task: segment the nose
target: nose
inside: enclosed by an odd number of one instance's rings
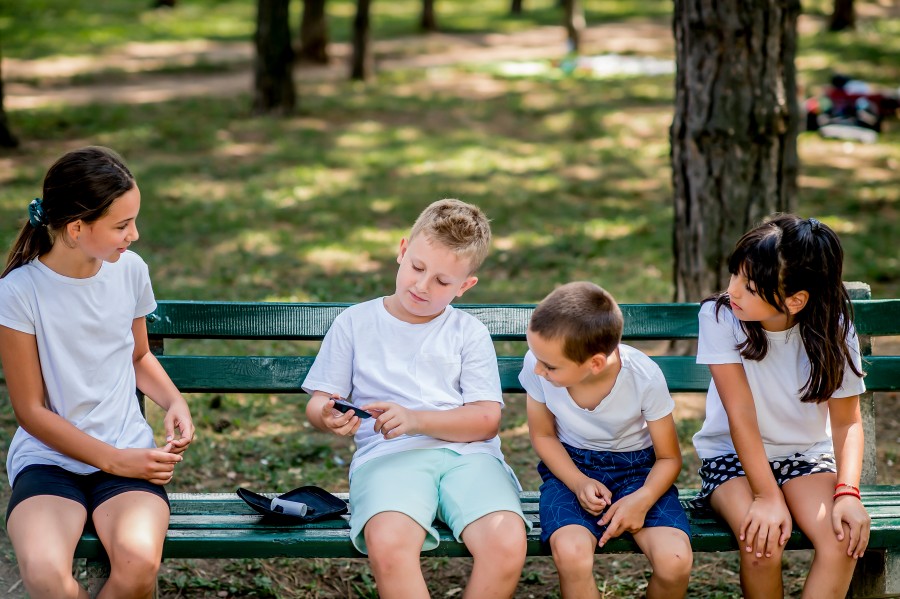
[[[130,242],[138,241],[139,237],[139,232],[137,227],[135,223],[131,223],[129,234],[126,239]]]
[[[729,284],[726,290],[729,296],[736,297],[740,295],[740,286],[735,275],[732,275],[730,278]]]
[[[535,375],[542,377],[544,377],[544,376],[546,372],[545,370],[539,362],[538,361],[535,365],[533,370]]]

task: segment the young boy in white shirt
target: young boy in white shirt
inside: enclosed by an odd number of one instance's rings
[[[478,207],[455,200],[441,200],[426,207],[415,223],[408,238],[400,241],[395,293],[353,306],[337,316],[302,387],[312,395],[305,412],[315,428],[355,438],[357,448],[350,467],[351,537],[355,547],[368,555],[380,597],[428,597],[428,591],[420,566],[420,551],[436,548],[440,540],[432,522],[437,518],[444,522],[475,557],[464,597],[513,597],[525,560],[527,521],[522,513],[516,477],[502,457],[498,432],[503,403],[495,352],[488,330],[478,319],[449,305],[479,281],[474,273],[488,254],[491,236],[488,220]],[[374,416],[370,419],[334,409],[334,399],[349,398],[354,405]]]
[[[541,541],[550,545],[564,598],[600,598],[592,572],[595,548],[628,531],[650,561],[653,572],[646,591],[648,599],[685,597],[692,561],[688,522],[673,484],[679,474],[682,460],[672,413],[674,404],[659,366],[639,350],[620,343],[623,329],[623,315],[611,295],[593,283],[573,282],[556,289],[539,304],[532,315],[527,333],[528,349],[519,379],[526,391],[529,431],[534,448],[541,460],[537,468],[543,481],[540,491]]]

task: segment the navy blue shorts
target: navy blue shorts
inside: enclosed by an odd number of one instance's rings
[[[100,471],[89,474],[76,474],[55,465],[31,465],[26,467],[16,476],[6,513],[7,522],[14,508],[23,501],[35,496],[46,495],[57,496],[73,500],[84,506],[87,512],[89,521],[94,510],[104,502],[122,493],[133,491],[144,491],[159,496],[169,505],[169,501],[164,487],[145,480],[128,478],[115,475]]]
[[[583,450],[562,444],[577,467],[581,472],[605,485],[612,494],[613,502],[636,491],[643,486],[656,458],[652,447],[643,450],[619,452]],[[538,465],[538,471],[543,481],[540,490],[541,541],[546,544],[554,532],[563,526],[575,524],[583,526],[591,531],[598,541],[608,527],[597,524],[601,516],[592,515],[583,509],[577,498],[541,461]],[[678,498],[677,489],[673,484],[646,513],[644,527],[670,527],[680,529],[690,536],[689,522]]]

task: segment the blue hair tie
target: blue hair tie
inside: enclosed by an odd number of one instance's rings
[[[812,232],[816,232],[820,229],[821,223],[817,219],[813,218],[807,218],[808,222],[810,226]]]
[[[46,225],[45,214],[42,205],[42,200],[39,198],[35,198],[30,203],[28,207],[30,225],[35,228],[39,228]]]

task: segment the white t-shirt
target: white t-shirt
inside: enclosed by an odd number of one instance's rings
[[[357,407],[378,401],[389,401],[413,410],[450,410],[471,402],[488,401],[503,402],[495,350],[488,329],[474,316],[449,306],[435,320],[422,324],[411,324],[395,318],[384,308],[384,297],[350,306],[335,319],[302,386],[309,393],[321,391],[347,398]],[[374,419],[364,419],[355,436],[356,448],[350,469],[350,475],[364,463],[376,457],[414,449],[447,448],[460,454],[487,453],[503,462],[499,436],[484,442],[451,442],[424,435],[404,435],[388,440],[374,430]]]
[[[664,376],[657,364],[642,352],[628,345],[620,344],[618,348],[622,367],[609,394],[592,411],[578,406],[564,387],[557,387],[533,372],[537,360],[531,351],[527,352],[518,380],[531,398],[546,405],[555,418],[557,435],[561,442],[580,449],[623,452],[640,450],[653,446],[646,422],[664,418],[674,410],[674,402],[668,390]]]
[[[828,412],[828,402],[804,403],[800,401],[800,389],[805,385],[809,375],[810,363],[797,326],[778,332],[765,332],[769,342],[767,355],[762,361],[744,360],[736,346],[746,338],[738,320],[725,305],[715,315],[715,302],[705,302],[699,311],[699,338],[697,362],[701,364],[742,364],[753,396],[761,436],[768,459],[782,458],[798,453],[832,453],[833,449]],[[710,382],[706,404],[706,416],[702,428],[693,438],[693,444],[700,458],[709,458],[736,452],[730,433],[727,416],[714,382]],[[836,398],[854,396],[866,391],[863,381],[847,365],[845,369],[842,386],[832,395]],[[852,328],[847,340],[857,369],[862,370],[857,334]]]
[[[14,270],[0,280],[0,325],[35,336],[45,388],[45,402],[50,409],[87,434],[118,448],[147,448],[155,446],[152,430],[141,413],[136,396],[135,373],[132,360],[134,344],[132,321],[151,312],[156,308],[147,266],[137,254],[127,250],[116,263],[103,262],[97,274],[85,279],[70,278],[56,273],[37,259]],[[59,453],[19,427],[12,440],[7,457],[7,468],[10,484],[25,466],[36,464],[57,465],[77,474],[96,472],[97,468]]]

